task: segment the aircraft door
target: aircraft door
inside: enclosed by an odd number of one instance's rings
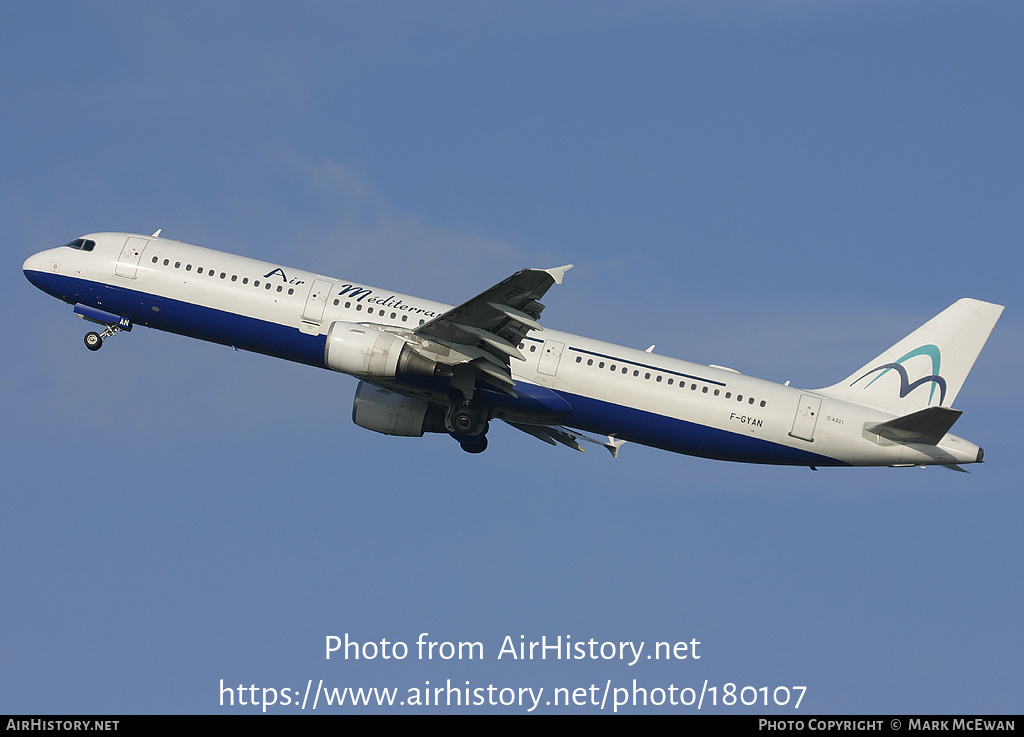
[[[136,278],[138,266],[141,260],[142,254],[148,244],[148,239],[136,237],[129,237],[126,241],[119,256],[114,270],[116,275],[122,276],[128,278]]]
[[[790,434],[793,437],[813,442],[815,429],[821,403],[821,398],[804,394],[801,396]]]
[[[538,366],[538,371],[543,374],[554,376],[556,373],[564,347],[564,343],[552,340],[547,340],[544,343]]]
[[[326,305],[330,295],[333,282],[322,279],[315,279],[310,289],[302,314],[302,320],[306,322],[318,324],[322,321]]]

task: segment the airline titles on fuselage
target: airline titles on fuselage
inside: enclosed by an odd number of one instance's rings
[[[373,289],[352,284],[342,284],[334,296],[344,297],[357,302],[365,302],[396,310],[415,313],[427,317],[435,317],[439,314],[435,311],[413,306],[406,303],[392,295],[385,297],[375,296]],[[262,277],[267,280],[275,276],[280,277],[284,283],[296,286],[307,283],[303,280],[295,278],[289,279],[282,267],[276,267]]]

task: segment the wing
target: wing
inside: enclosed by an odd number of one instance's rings
[[[544,306],[538,301],[554,283],[560,284],[565,273],[572,265],[549,269],[528,269],[520,271],[473,298],[451,309],[414,330],[416,337],[447,347],[450,356],[467,363],[476,370],[457,370],[452,383],[471,396],[477,377],[511,394],[514,385],[511,375],[511,359],[525,360],[517,347],[529,330],[543,330],[538,321]]]
[[[525,424],[506,420],[506,423],[551,445],[555,446],[556,442],[584,453],[585,449],[579,442],[584,441],[605,447],[611,453],[614,458],[618,457],[619,450],[626,441],[608,435],[608,442],[593,438],[583,433],[561,426]]]

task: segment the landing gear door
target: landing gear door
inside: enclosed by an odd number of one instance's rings
[[[129,237],[123,247],[115,266],[115,274],[127,278],[137,278],[137,271],[143,252],[148,244],[148,239],[136,237]]]
[[[331,293],[333,282],[328,280],[320,279],[315,279],[311,287],[301,316],[303,323],[312,326],[318,327],[323,318],[326,305]]]
[[[800,400],[791,430],[789,434],[793,437],[813,442],[814,438],[814,432],[820,408],[821,398],[810,395],[801,395]]]

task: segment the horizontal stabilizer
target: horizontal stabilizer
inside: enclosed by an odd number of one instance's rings
[[[931,407],[881,423],[867,426],[867,431],[897,442],[937,445],[948,432],[961,415],[961,411],[943,407]]]

